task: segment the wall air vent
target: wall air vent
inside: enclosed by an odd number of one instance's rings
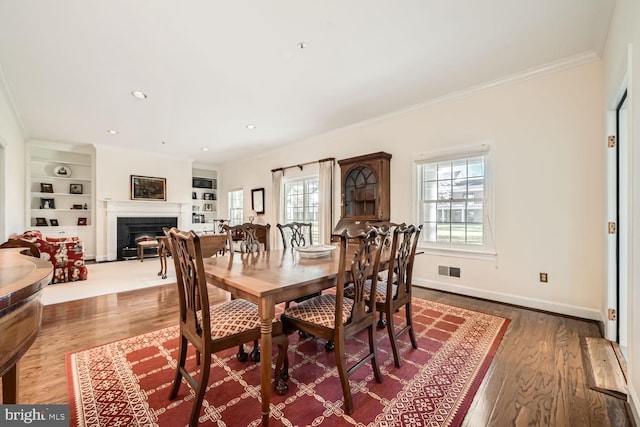
[[[461,270],[459,267],[439,266],[438,267],[438,275],[453,277],[460,278],[461,276]]]

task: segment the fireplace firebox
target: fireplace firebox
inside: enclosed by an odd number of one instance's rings
[[[177,217],[117,217],[117,257],[119,260],[128,259],[133,259],[137,257],[137,241],[147,238],[153,238],[164,235],[163,227],[171,228],[172,227],[177,227]],[[156,251],[156,248],[148,248],[149,253]]]

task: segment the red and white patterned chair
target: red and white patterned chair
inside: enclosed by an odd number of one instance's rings
[[[84,260],[83,242],[76,237],[64,238],[57,238],[43,237],[42,233],[35,230],[30,230],[21,235],[12,237],[12,238],[19,239],[35,244],[40,252],[40,258],[44,259],[52,263],[54,271],[52,283],[58,283],[71,282],[81,280],[86,280],[88,275]]]

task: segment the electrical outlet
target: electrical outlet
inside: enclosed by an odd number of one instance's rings
[[[548,281],[548,274],[546,273],[541,272],[539,275],[540,279],[540,282],[547,283]]]
[[[608,309],[608,319],[611,321],[615,321],[616,319],[616,311],[617,310],[609,308],[611,309]]]

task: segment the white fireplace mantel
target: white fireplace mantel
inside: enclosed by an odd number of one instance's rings
[[[158,201],[144,201],[102,200],[105,217],[106,236],[107,244],[107,260],[117,260],[117,219],[120,217],[177,217],[177,223],[179,228],[186,228],[191,221],[191,203],[182,203]]]

